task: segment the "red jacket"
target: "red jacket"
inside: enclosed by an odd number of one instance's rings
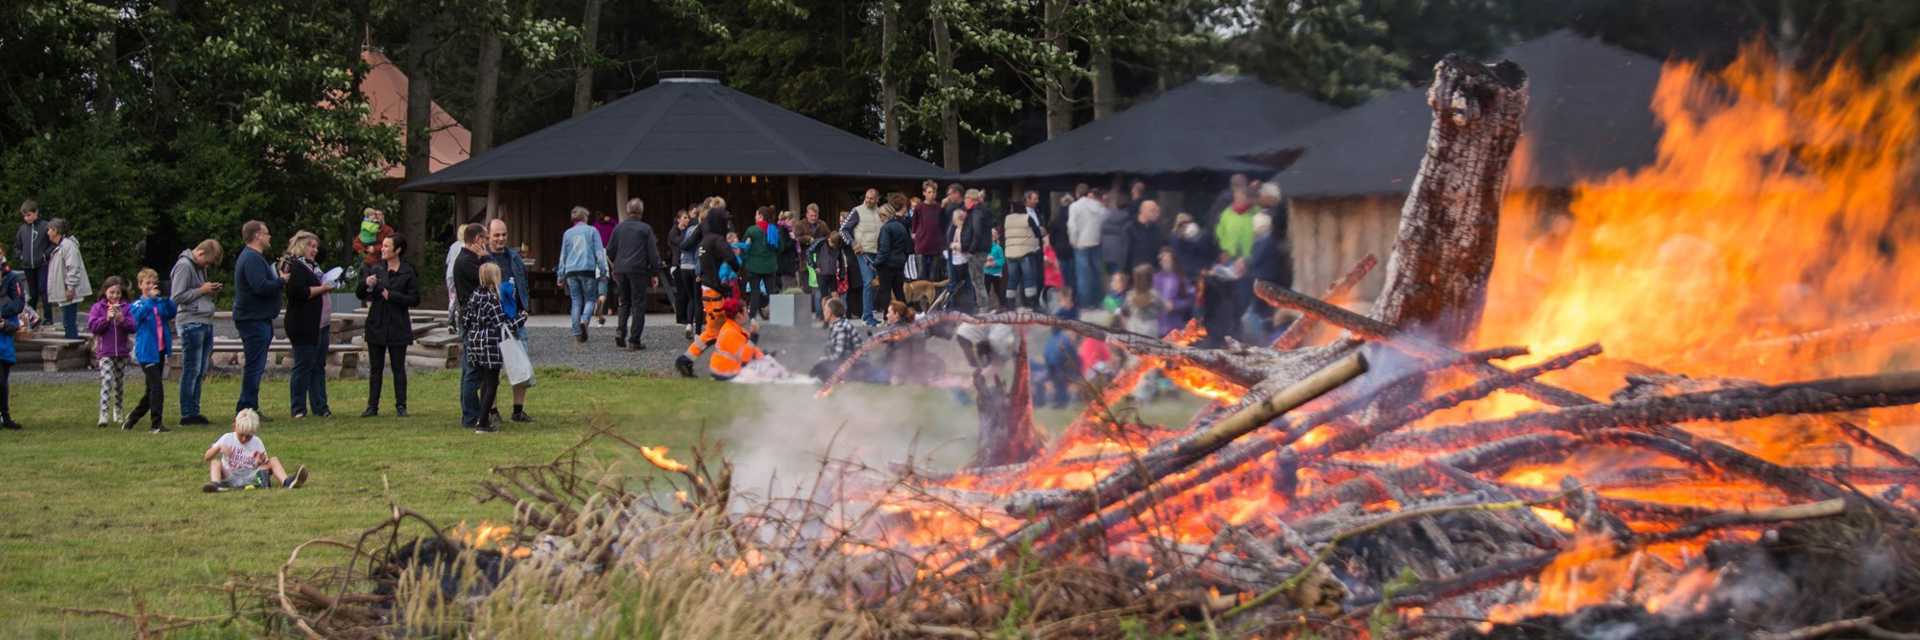
[[[917,255],[939,255],[945,248],[946,225],[944,210],[936,203],[922,203],[912,209],[912,221],[913,253]]]

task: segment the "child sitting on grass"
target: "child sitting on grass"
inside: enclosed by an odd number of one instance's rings
[[[278,458],[268,456],[264,444],[257,436],[259,415],[251,409],[243,409],[234,418],[233,432],[222,435],[203,455],[203,462],[208,462],[210,481],[203,486],[203,491],[211,493],[256,486],[270,488],[269,478],[283,488],[293,489],[305,485],[309,472],[303,464],[291,475],[287,474]]]
[[[171,351],[173,325],[176,315],[176,306],[173,300],[161,292],[157,271],[143,267],[136,276],[141,296],[129,313],[135,326],[133,358],[143,373],[146,392],[121,427],[126,430],[132,430],[146,414],[151,413],[151,433],[158,434],[170,431],[163,424],[165,363]]]

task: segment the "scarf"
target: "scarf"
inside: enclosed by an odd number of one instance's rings
[[[1253,208],[1252,202],[1242,206],[1238,206],[1230,205],[1230,209],[1239,214],[1244,214]]]

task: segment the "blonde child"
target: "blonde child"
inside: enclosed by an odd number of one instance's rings
[[[168,432],[163,420],[164,398],[164,371],[166,359],[170,354],[177,308],[173,300],[161,292],[158,272],[145,267],[136,275],[141,297],[133,304],[129,314],[136,327],[132,358],[143,373],[145,393],[121,427],[131,431],[145,415],[151,414],[150,432],[156,434]]]
[[[499,293],[502,274],[496,263],[488,262],[479,268],[478,285],[461,310],[461,324],[464,355],[469,365],[479,376],[480,419],[477,424],[467,425],[477,433],[490,433],[498,430],[495,408],[500,384],[500,375],[504,364],[500,344],[505,338],[515,334],[525,321],[525,313],[509,318],[502,307]]]
[[[102,283],[103,294],[90,309],[87,326],[94,339],[94,354],[100,375],[98,428],[120,423],[123,417],[123,403],[125,371],[130,360],[135,326],[126,298],[125,282],[119,276],[110,276]]]
[[[268,456],[263,442],[257,435],[259,416],[253,409],[243,409],[234,417],[233,432],[222,435],[203,455],[203,461],[209,465],[209,482],[203,486],[203,492],[214,493],[254,486],[271,487],[269,479],[283,488],[291,489],[303,487],[308,477],[308,469],[303,465],[289,476],[278,458]]]

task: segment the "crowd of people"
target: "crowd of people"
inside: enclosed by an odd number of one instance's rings
[[[1169,221],[1142,181],[1119,193],[1080,185],[1049,207],[1031,190],[1006,207],[990,207],[984,190],[925,182],[917,195],[866,190],[860,203],[829,223],[815,204],[798,214],[762,206],[737,226],[723,198],[711,197],[677,211],[663,242],[644,219],[641,199],[628,201],[618,222],[576,206],[561,241],[555,276],[569,299],[569,331],[581,343],[614,314],[616,348],[645,350],[646,302],[652,288],[665,286],[688,346],[674,361],[678,373],[692,377],[696,360],[709,355],[709,375],[720,380],[785,372],[757,345],[758,321],[769,319],[771,297],[797,285],[827,338],[825,354],[810,371],[823,380],[845,366],[853,379],[901,382],[934,370],[923,339],[892,340],[877,361],[847,364],[877,332],[911,326],[919,315],[939,308],[981,313],[1017,309],[1070,315],[1099,310],[1113,328],[1159,336],[1198,319],[1209,341],[1268,339],[1278,327],[1275,313],[1251,296],[1255,279],[1291,284],[1284,203],[1277,186],[1235,176],[1226,192],[1198,213],[1178,212]],[[164,283],[155,270],[142,269],[130,284],[116,275],[102,279],[98,297],[69,222],[42,218],[35,202],[26,201],[10,253],[0,250],[0,429],[22,429],[11,415],[9,386],[17,333],[45,322],[70,340],[79,338],[81,304],[94,298],[85,320],[100,381],[98,424],[166,434],[164,372],[176,344],[181,351],[178,425],[209,425],[199,401],[214,347],[215,301],[227,285],[207,279],[226,252],[213,238],[180,252]],[[322,240],[313,231],[294,232],[277,260],[268,258],[274,239],[266,222],[247,221],[233,266],[232,328],[242,347],[234,442],[223,445],[210,484],[230,488],[234,472],[260,470],[286,485],[295,476],[253,452],[257,424],[270,421],[261,409],[261,384],[279,320],[292,356],[286,415],[293,420],[331,417],[325,368],[331,346],[331,293],[349,286],[367,309],[364,337],[370,386],[363,418],[380,415],[384,383],[391,378],[393,415],[408,415],[406,351],[416,338],[411,315],[422,299],[410,247],[377,209],[367,209],[351,245],[361,260],[352,275],[322,269],[316,261]],[[494,432],[508,421],[527,422],[527,322],[531,289],[525,259],[510,245],[505,220],[459,226],[445,260],[449,323],[461,337],[460,425],[477,432]],[[1102,346],[1055,333],[1035,357],[1037,397],[1059,400],[1066,381],[1104,374],[1113,358]],[[129,364],[143,375],[143,396],[128,413],[122,397]],[[512,399],[504,419],[499,398],[503,376]],[[967,358],[993,351],[984,337]]]

